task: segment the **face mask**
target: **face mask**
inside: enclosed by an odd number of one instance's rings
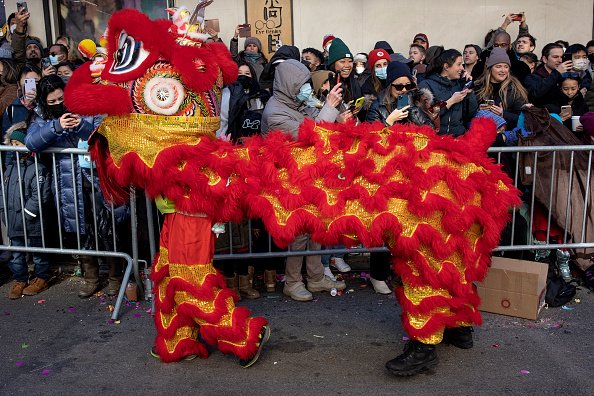
[[[58,103],[60,104],[47,105],[48,109],[50,113],[53,118],[58,118],[62,116],[66,111],[65,107],[63,103]]]
[[[307,67],[309,69],[311,69],[311,63],[307,60],[302,60],[301,63]]]
[[[13,34],[14,34],[15,31],[17,26],[16,24],[12,24],[11,26],[10,24],[10,33]]]
[[[588,56],[588,60],[591,62],[589,63],[594,63],[594,53],[593,53],[589,55]]]
[[[361,74],[365,71],[365,67],[363,66],[357,66],[355,69],[357,74]]]
[[[381,68],[375,68],[375,74],[377,78],[384,80],[387,78],[387,67],[383,67]]]
[[[59,62],[58,57],[57,55],[49,55],[48,57],[50,61],[51,65],[55,66],[58,65]]]
[[[298,94],[296,95],[296,99],[300,102],[306,102],[312,95],[313,91],[311,86],[308,82],[302,86],[301,87]]]
[[[62,75],[61,77],[60,75],[60,77],[64,83],[65,84],[67,84],[71,76]]]
[[[252,53],[246,52],[244,53],[247,59],[248,58],[252,63],[254,63],[261,57],[260,53]]]
[[[573,61],[573,69],[576,71],[583,71],[587,69],[589,65],[589,63],[588,59],[578,59]]]
[[[248,89],[251,87],[252,83],[252,78],[248,76],[244,75],[240,75],[237,80],[242,86],[244,89]]]

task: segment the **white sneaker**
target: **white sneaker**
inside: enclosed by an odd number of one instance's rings
[[[351,267],[341,258],[336,257],[332,257],[330,260],[329,264],[334,267],[339,271],[345,273],[343,272],[347,272],[351,271]]]
[[[336,281],[336,278],[331,271],[329,267],[324,267],[324,275],[331,279],[331,280]]]
[[[390,289],[387,285],[385,281],[375,280],[377,279],[371,278],[370,279],[370,280],[376,293],[386,295],[391,294],[391,290]]]

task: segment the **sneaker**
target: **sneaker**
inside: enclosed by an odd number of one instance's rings
[[[244,368],[248,368],[252,366],[258,359],[265,345],[269,339],[271,331],[269,326],[263,326],[259,336],[260,340],[258,344],[258,349],[255,354],[251,359],[244,360],[240,360],[240,365]]]
[[[341,258],[337,257],[331,257],[330,260],[329,264],[334,267],[340,272],[347,272],[351,271],[351,267]]]
[[[469,349],[473,347],[473,340],[472,336],[473,328],[469,326],[460,326],[462,327],[450,328],[445,328],[443,336],[443,342],[454,346],[461,349]]]
[[[410,376],[432,368],[439,364],[434,345],[424,344],[418,341],[410,340],[405,346],[403,353],[395,358],[387,362],[385,366],[392,374],[399,376]]]
[[[373,278],[370,278],[373,287],[375,292],[379,294],[387,295],[392,293],[390,292],[392,292],[388,286],[385,281],[377,280]]]
[[[289,287],[285,282],[285,285],[283,291],[284,294],[294,300],[299,301],[309,301],[313,299],[313,295],[306,289],[303,282],[299,282]]]
[[[308,281],[307,288],[310,292],[315,292],[330,291],[333,289],[339,290],[343,290],[347,287],[344,281],[334,281],[325,275],[320,281]]]
[[[21,298],[23,294],[23,291],[27,285],[26,282],[24,282],[14,281],[10,289],[8,294],[8,298],[13,300]]]
[[[572,278],[569,262],[570,256],[569,252],[558,249],[556,252],[557,260],[557,265],[559,270],[559,274],[567,283],[571,282]]]
[[[333,274],[329,267],[324,267],[324,275],[331,279],[331,280],[336,281],[336,277]]]
[[[35,278],[27,287],[23,289],[22,294],[28,296],[32,296],[37,294],[47,289],[48,287],[48,282],[45,280],[41,278]]]

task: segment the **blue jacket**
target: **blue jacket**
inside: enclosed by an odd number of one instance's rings
[[[39,205],[41,201],[42,210],[47,209],[47,203],[51,200],[50,176],[46,167],[39,160],[36,165],[32,156],[21,157],[17,165],[16,155],[8,166],[4,174],[4,192],[1,188],[0,211],[3,223],[5,219],[3,211],[6,205],[7,210],[6,214],[8,219],[7,230],[9,238],[24,236],[23,216],[28,236],[41,237],[41,226]],[[23,200],[21,202],[21,190]]]
[[[61,222],[66,232],[76,232],[76,222],[78,217],[80,235],[85,235],[85,211],[82,193],[82,179],[83,175],[81,169],[78,165],[78,156],[63,155],[57,154],[56,158],[57,162],[54,176],[57,182],[57,191],[54,191],[56,201],[60,206]],[[78,127],[64,130],[59,123],[59,119],[44,119],[39,108],[36,108],[34,116],[29,126],[25,142],[28,149],[34,152],[40,152],[49,147],[68,148],[77,148],[80,139],[87,140],[91,134],[98,126],[102,120],[101,116],[83,117]],[[79,213],[75,210],[75,198]],[[51,188],[55,190],[55,184],[52,184]],[[73,176],[76,182],[76,187],[73,182]],[[98,181],[94,181],[98,189]]]
[[[33,110],[29,110],[25,105],[24,106],[18,97],[7,108],[4,112],[2,119],[2,139],[0,142],[4,142],[6,133],[10,127],[21,122],[25,122],[28,124],[30,118]],[[5,152],[5,165],[7,166],[13,162],[14,152],[8,151],[10,152]]]
[[[478,109],[478,105],[476,97],[473,92],[469,92],[463,101],[455,104],[449,109],[442,107],[440,111],[440,127],[439,134],[445,134],[457,136],[463,135],[466,131],[465,125],[474,115]],[[463,90],[461,80],[451,80],[434,73],[429,75],[419,84],[419,88],[427,88],[434,94],[434,102],[445,101],[449,99],[454,93]]]

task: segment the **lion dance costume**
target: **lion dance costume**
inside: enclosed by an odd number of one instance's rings
[[[175,204],[175,213],[167,214],[161,236],[160,253],[154,262],[153,279],[156,285],[156,349],[163,361],[176,361],[192,353],[205,357],[208,351],[199,340],[217,344],[220,350],[247,360],[256,353],[266,319],[251,317],[247,308],[235,307],[236,295],[225,287],[224,279],[213,267],[213,222],[238,221],[244,217],[261,218],[277,244],[284,247],[305,232],[324,245],[361,243],[369,247],[387,245],[393,256],[393,268],[404,284],[397,290],[404,328],[412,338],[428,344],[440,343],[445,328],[481,323],[479,299],[472,283],[485,277],[491,254],[508,219],[508,208],[518,202],[518,195],[507,176],[484,154],[497,133],[491,121],[477,120],[463,138],[439,137],[428,127],[404,126],[320,124],[305,120],[296,142],[282,132],[247,139],[243,147],[214,139],[219,123],[219,108],[222,86],[236,78],[237,68],[223,44],[209,43],[187,32],[188,28],[164,20],[152,21],[138,11],[126,10],[114,14],[108,24],[107,57],[100,69],[88,63],[75,72],[66,89],[66,105],[71,111],[83,114],[108,114],[91,140],[92,154],[97,165],[105,195],[118,202],[128,197],[122,186],[138,186],[154,197],[164,197]]]

